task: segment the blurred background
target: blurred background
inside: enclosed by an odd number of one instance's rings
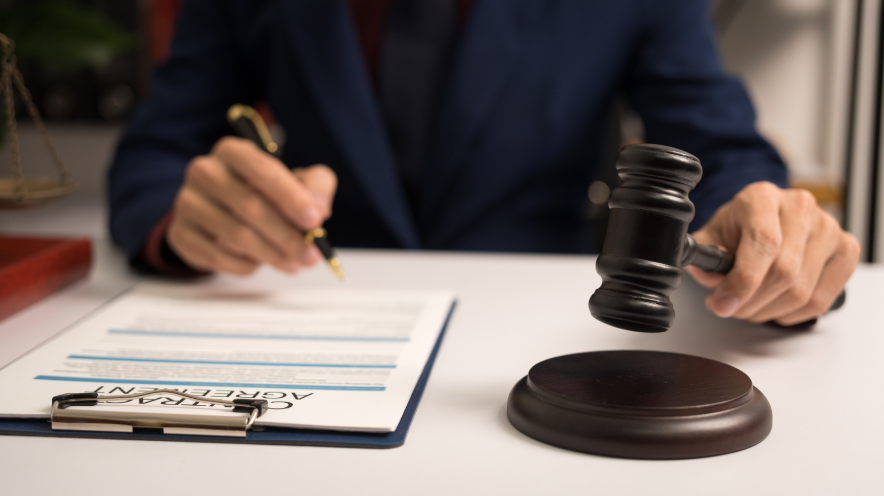
[[[884,192],[884,174],[880,174],[882,155],[882,50],[883,46],[881,0],[714,0],[709,14],[716,28],[721,54],[727,69],[743,79],[757,108],[759,129],[779,150],[791,170],[794,186],[806,188],[863,243],[866,261],[884,261]],[[57,232],[105,237],[104,178],[117,139],[138,101],[148,95],[151,68],[165,57],[181,0],[0,0],[0,31],[16,41],[19,66],[63,161],[81,185],[81,190],[55,204],[30,211],[12,212],[0,211],[0,230],[22,232],[30,221],[50,222]],[[24,167],[28,175],[53,175],[53,169],[40,137],[19,100],[17,114]],[[611,117],[611,155],[621,144],[644,141],[641,120],[621,101]],[[586,215],[604,226],[607,196],[616,179],[612,163],[588,189]],[[10,151],[4,129],[0,143],[0,175],[11,175]]]

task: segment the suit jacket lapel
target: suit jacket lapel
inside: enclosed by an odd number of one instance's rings
[[[303,62],[305,76],[325,120],[354,174],[363,184],[367,196],[373,203],[378,213],[405,248],[419,248],[420,242],[389,147],[380,109],[372,90],[349,16],[341,0],[290,1],[284,2],[292,18],[290,36],[297,54]]]

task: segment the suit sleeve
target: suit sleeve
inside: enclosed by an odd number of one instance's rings
[[[741,82],[725,73],[717,53],[712,25],[707,16],[710,5],[704,0],[647,0],[642,3],[643,26],[633,54],[634,59],[625,81],[625,91],[631,103],[643,119],[647,142],[672,146],[690,152],[700,159],[704,169],[703,178],[691,195],[697,213],[690,227],[691,232],[706,223],[718,207],[729,200],[746,185],[759,181],[770,181],[784,188],[787,183],[786,167],[777,152],[757,133],[753,106]]]
[[[110,214],[110,231],[114,242],[122,248],[133,266],[147,268],[141,257],[143,247],[152,229],[170,209],[183,180],[186,165],[192,157],[208,153],[213,144],[228,131],[225,114],[232,103],[253,101],[256,97],[248,88],[230,15],[225,3],[214,0],[186,1],[181,10],[168,60],[155,70],[152,82],[152,93],[135,114],[118,146],[108,179]]]

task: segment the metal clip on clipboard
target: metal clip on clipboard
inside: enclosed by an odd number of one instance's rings
[[[192,395],[169,389],[160,389],[143,393],[122,395],[108,395],[100,396],[95,392],[62,394],[52,398],[51,423],[53,430],[65,430],[134,433],[146,433],[238,437],[245,437],[255,420],[267,412],[268,404],[267,400],[249,399],[237,399],[232,401],[212,399],[210,403],[233,407],[231,413],[245,413],[249,415],[204,415],[107,411],[99,409],[85,409],[67,410],[72,406],[82,407],[95,406],[102,402],[109,402],[142,398],[157,395],[172,395],[197,401],[206,402],[206,398]]]

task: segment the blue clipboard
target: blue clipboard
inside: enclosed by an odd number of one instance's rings
[[[78,438],[194,442],[315,446],[363,448],[395,448],[403,444],[430,375],[431,370],[457,302],[453,303],[401,419],[395,431],[382,434],[265,427],[261,430],[249,432],[245,438],[235,438],[215,436],[191,436],[168,434],[136,433],[116,433],[52,430],[49,419],[28,419],[0,418],[0,435],[43,436]]]

